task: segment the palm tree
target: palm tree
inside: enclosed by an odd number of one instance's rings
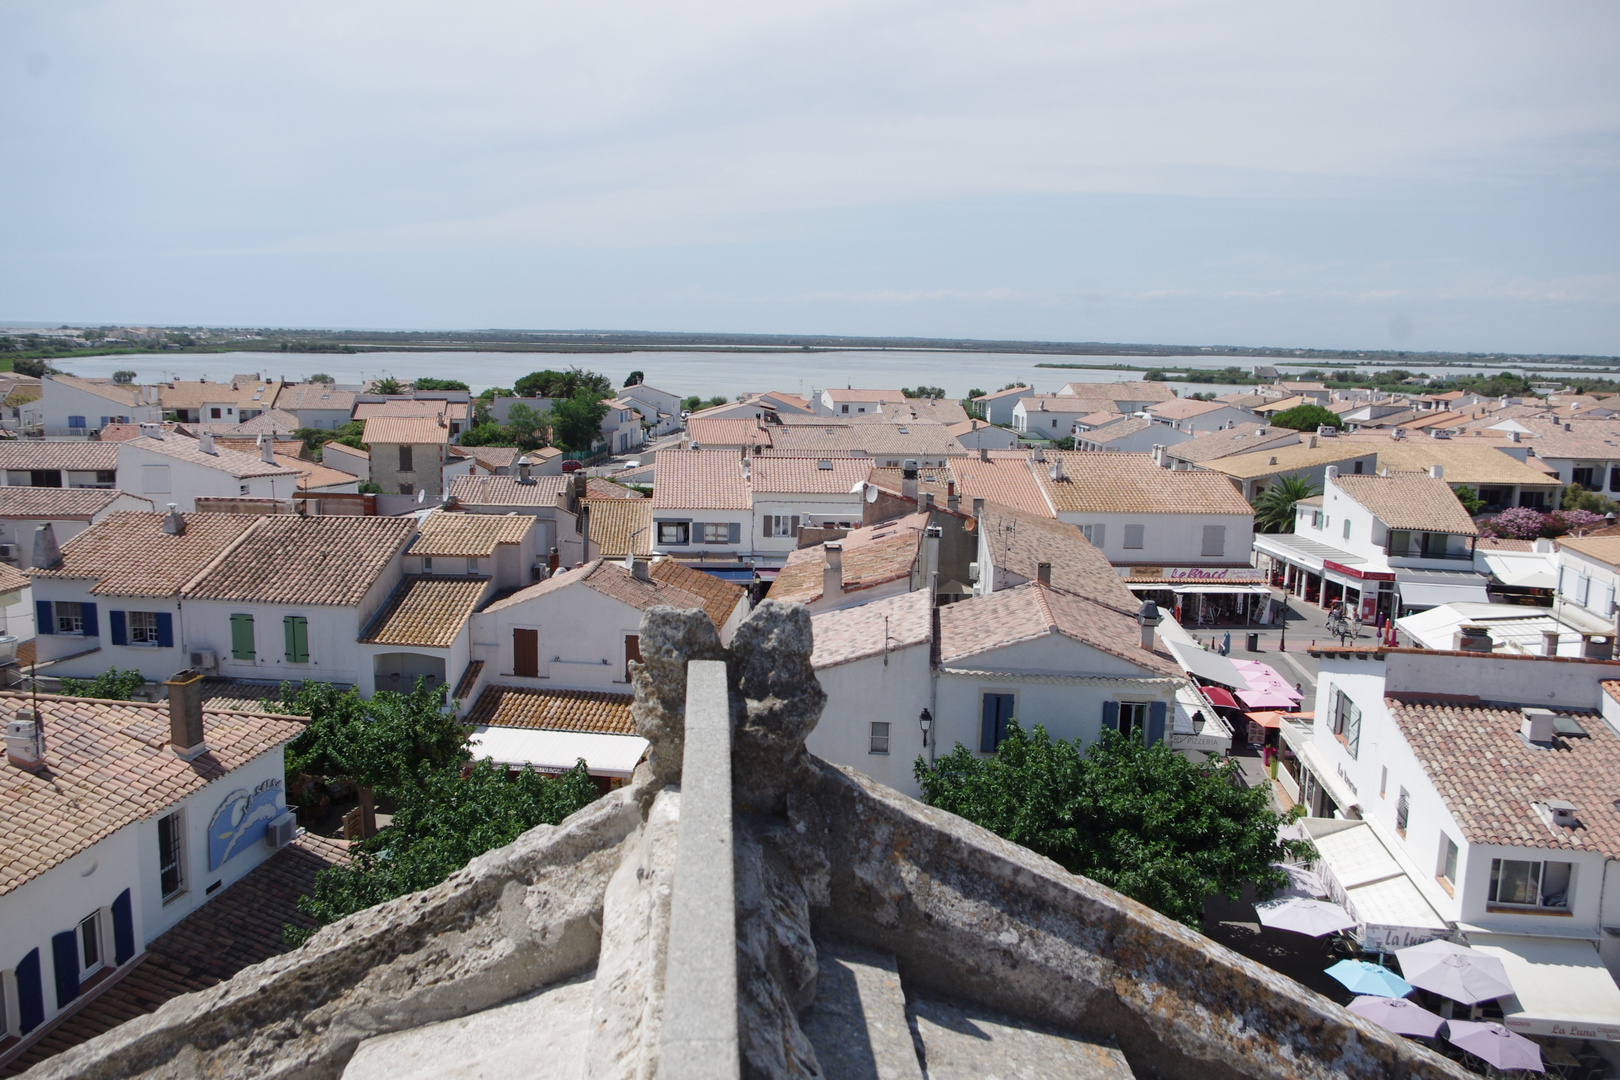
[[[1254,500],[1256,530],[1265,533],[1293,532],[1295,520],[1295,505],[1299,500],[1312,497],[1320,493],[1306,478],[1295,473],[1277,479]]]

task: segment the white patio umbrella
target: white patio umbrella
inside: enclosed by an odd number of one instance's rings
[[[1515,991],[1500,960],[1467,947],[1443,940],[1434,940],[1399,950],[1396,954],[1404,977],[1410,983],[1461,1003],[1470,1005],[1511,994]]]
[[[1270,927],[1318,937],[1354,926],[1357,922],[1343,907],[1320,900],[1288,896],[1255,904],[1260,924]]]
[[[1319,876],[1305,867],[1297,864],[1285,863],[1272,863],[1271,868],[1282,872],[1288,876],[1290,882],[1278,891],[1277,897],[1318,898],[1325,898],[1328,894]]]

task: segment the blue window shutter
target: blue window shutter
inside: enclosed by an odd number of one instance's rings
[[[126,619],[126,612],[119,610],[109,610],[109,619],[110,635],[112,644],[122,646],[127,644]]]
[[[159,648],[172,648],[174,644],[172,614],[167,612],[157,612],[156,617],[156,630]]]
[[[79,981],[78,942],[76,930],[70,930],[52,935],[52,945],[56,990],[57,1007],[61,1009],[71,1004],[79,995]]]
[[[87,637],[99,637],[99,624],[98,613],[96,603],[81,603],[83,634]]]
[[[54,627],[51,601],[36,600],[36,633],[41,634],[54,634]]]
[[[1155,701],[1150,703],[1146,739],[1148,745],[1153,745],[1166,740],[1166,729],[1167,707],[1166,703],[1162,701]]]
[[[1105,701],[1103,705],[1102,725],[1103,729],[1117,731],[1119,727],[1119,704],[1115,701]]]
[[[983,698],[983,710],[981,728],[981,740],[980,751],[984,753],[993,753],[996,748],[997,724],[997,695],[985,694]]]
[[[126,887],[111,904],[111,910],[114,927],[115,961],[118,966],[125,964],[136,954],[132,911],[131,892]]]
[[[25,1035],[39,1025],[44,1019],[44,1011],[39,949],[34,948],[14,968],[18,990],[19,1029]]]
[[[740,523],[729,523],[728,537],[729,543],[734,544],[740,543]]]

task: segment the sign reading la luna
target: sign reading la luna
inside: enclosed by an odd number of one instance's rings
[[[250,846],[263,840],[267,823],[281,814],[282,779],[274,778],[263,781],[251,793],[246,789],[239,789],[226,796],[213,816],[208,830],[209,868],[212,872]]]

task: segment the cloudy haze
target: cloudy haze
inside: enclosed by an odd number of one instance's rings
[[[503,327],[795,332],[1507,351],[1620,353],[1620,75],[1613,60],[1620,10],[1612,4],[1380,5],[903,2],[542,4],[7,2],[0,6],[0,319],[376,327]]]

